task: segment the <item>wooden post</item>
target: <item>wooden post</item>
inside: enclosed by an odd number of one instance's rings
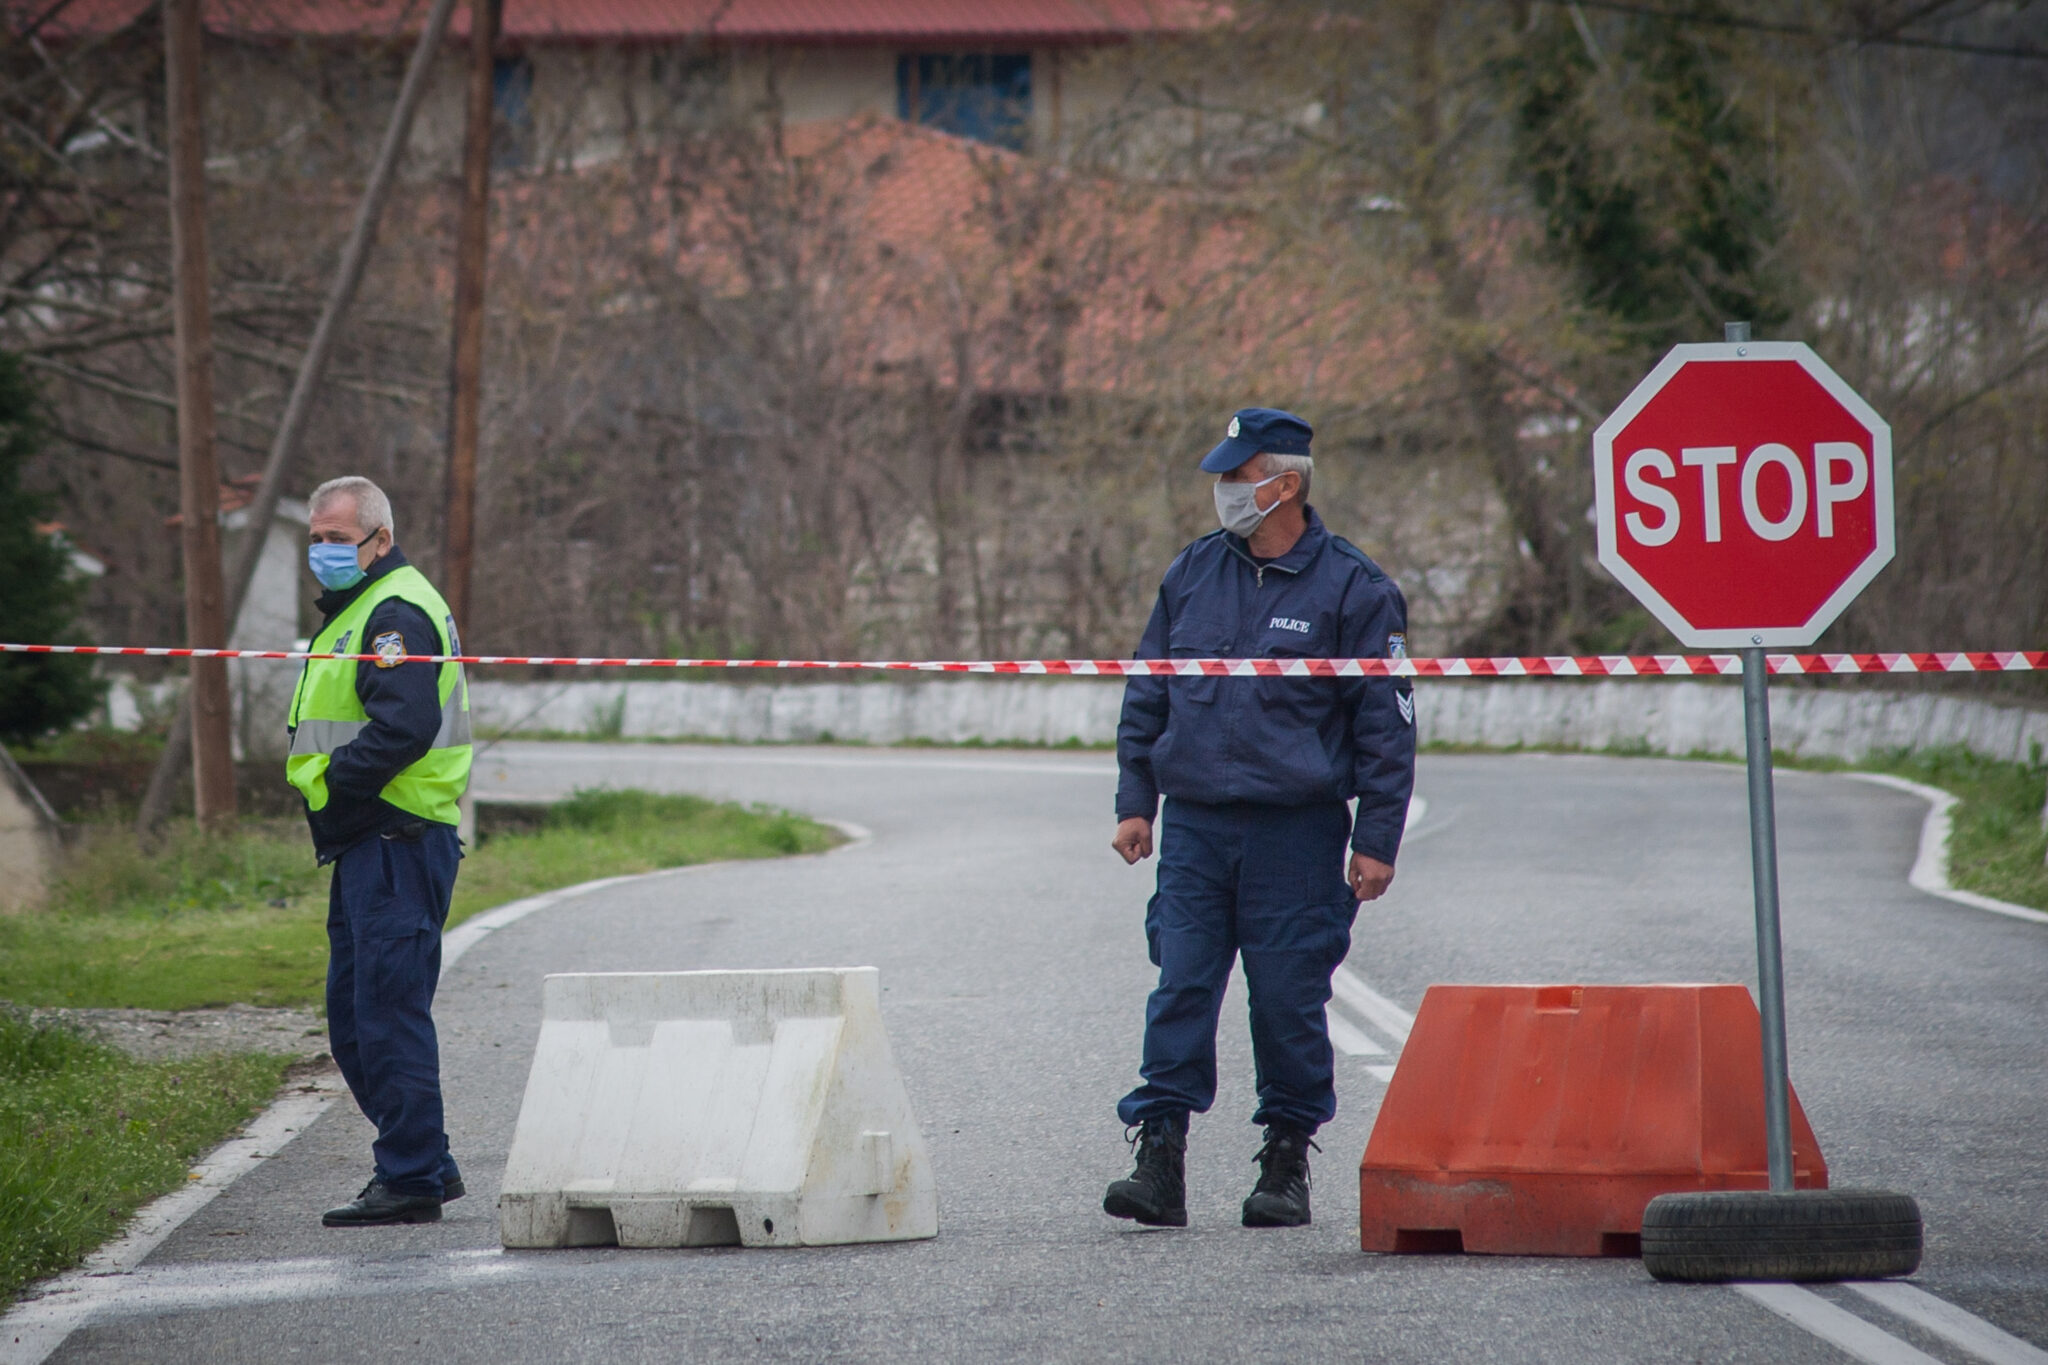
[[[177,413],[187,634],[189,648],[222,648],[228,641],[219,527],[219,476],[215,444],[208,254],[205,218],[201,0],[165,0],[167,118],[173,259]],[[236,817],[235,776],[232,762],[231,709],[226,662],[193,659],[191,671],[196,813],[203,826],[217,831],[231,827]]]
[[[412,56],[324,306],[296,376],[264,466],[262,478],[248,513],[252,528],[269,528],[300,438],[308,422],[338,335],[363,277],[378,223],[456,0],[434,0]],[[137,815],[137,834],[151,840],[167,814],[172,790],[192,749],[192,709],[180,705]],[[231,617],[238,613],[253,581],[265,542],[262,535],[247,537],[234,570]]]
[[[470,68],[467,92],[463,194],[458,230],[449,389],[448,445],[445,486],[445,533],[442,589],[460,629],[471,623],[471,595],[488,234],[489,183],[494,105],[494,51],[502,0],[470,0]]]

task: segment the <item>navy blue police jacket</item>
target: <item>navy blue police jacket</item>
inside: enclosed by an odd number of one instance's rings
[[[354,740],[333,752],[326,777],[330,801],[321,811],[306,810],[318,862],[325,865],[362,840],[419,823],[421,818],[382,800],[380,793],[393,777],[428,753],[442,723],[437,664],[409,663],[386,666],[374,661],[358,661],[355,686],[369,722]],[[390,597],[372,611],[361,642],[351,642],[353,652],[370,652],[369,644],[387,633],[398,632],[407,653],[439,653],[439,636],[425,612],[409,602]],[[367,569],[364,579],[347,589],[322,593],[314,603],[329,622],[380,578],[409,562],[395,546]]]
[[[1155,819],[1160,795],[1206,804],[1246,803],[1297,806],[1357,799],[1351,847],[1391,866],[1398,852],[1413,784],[1415,737],[1412,684],[1405,678],[1189,678],[1133,677],[1127,683],[1118,732],[1117,817]],[[1135,657],[1379,658],[1405,652],[1405,600],[1395,583],[1360,550],[1329,532],[1311,507],[1304,535],[1285,555],[1263,563],[1253,558],[1243,538],[1218,530],[1188,545],[1170,565]]]

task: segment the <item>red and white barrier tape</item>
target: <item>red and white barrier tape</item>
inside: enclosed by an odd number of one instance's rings
[[[387,659],[376,654],[153,647],[115,647],[0,643],[0,653],[55,654],[137,657],[410,662],[538,666],[920,672],[1035,676],[1412,677],[1479,678],[1544,677],[1653,677],[1738,675],[1742,670],[1738,654],[1358,659],[1259,658],[942,661],[878,661],[676,658],[629,658],[407,654]],[[2048,669],[2048,651],[1769,654],[1769,671],[1774,674],[1900,674],[2028,671]]]

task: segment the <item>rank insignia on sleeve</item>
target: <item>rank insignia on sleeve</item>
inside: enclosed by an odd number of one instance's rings
[[[1412,726],[1414,722],[1414,701],[1412,695],[1403,693],[1396,696],[1397,707],[1404,721]]]
[[[378,655],[377,668],[391,668],[397,666],[408,652],[401,633],[394,631],[377,635],[373,641],[373,650]]]
[[[1388,636],[1388,657],[1396,659],[1402,659],[1407,657],[1407,646],[1405,633],[1395,631]]]

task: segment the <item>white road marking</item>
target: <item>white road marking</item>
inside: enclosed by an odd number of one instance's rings
[[[1332,986],[1335,997],[1398,1045],[1405,1044],[1415,1016],[1376,991],[1341,964],[1332,975]]]
[[[1992,1365],[2048,1365],[2048,1353],[1972,1314],[1909,1283],[1900,1281],[1852,1282],[1844,1286],[1885,1309],[1946,1340]]]
[[[1734,1284],[1734,1291],[1869,1365],[1942,1365],[1935,1358],[1809,1290],[1793,1284],[1760,1284]]]
[[[613,886],[659,877],[730,865],[730,861],[715,861],[639,874],[631,874],[594,880],[504,904],[469,919],[443,936],[441,979],[445,981],[455,963],[486,936],[543,909]],[[831,825],[848,836],[848,843],[827,850],[823,856],[848,851],[873,840],[872,830],[852,822],[824,819],[819,822]]]
[[[1395,1073],[1396,1067],[1391,1065],[1368,1065],[1363,1069],[1383,1083],[1390,1083]]]
[[[1426,817],[1430,803],[1424,796],[1412,795],[1404,817],[1404,837],[1415,829]]]
[[[1333,1010],[1328,1010],[1325,1015],[1331,1043],[1339,1051],[1351,1056],[1385,1056],[1388,1052],[1365,1033],[1347,1020],[1343,1015]]]
[[[405,1293],[458,1291],[484,1285],[573,1274],[589,1267],[589,1262],[557,1255],[517,1256],[492,1248],[370,1259],[359,1256],[291,1258],[142,1266],[122,1276],[120,1298],[101,1302],[92,1318],[96,1322],[253,1307],[273,1303]],[[656,1267],[642,1265],[618,1267],[624,1274],[645,1274]]]
[[[2048,925],[2048,913],[1953,887],[1949,881],[1947,848],[1952,828],[1952,810],[1959,799],[1945,790],[1889,774],[1871,773],[1847,773],[1842,776],[1914,794],[1931,804],[1924,821],[1918,855],[1908,877],[1909,884],[1923,892],[1955,903],[2017,919]]]

